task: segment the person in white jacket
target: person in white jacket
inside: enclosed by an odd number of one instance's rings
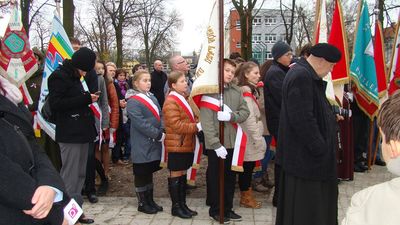
[[[396,225],[400,224],[399,208],[400,198],[400,115],[400,92],[397,92],[381,105],[379,112],[378,119],[378,124],[382,139],[382,152],[388,171],[399,177],[386,182],[369,187],[360,191],[353,195],[350,206],[347,211],[346,216],[342,221],[342,225],[376,225],[380,224],[385,225]]]

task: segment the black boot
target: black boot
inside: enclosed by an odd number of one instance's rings
[[[155,203],[153,197],[153,193],[154,189],[153,188],[153,184],[149,184],[145,193],[146,193],[147,202],[148,202],[150,206],[151,206],[157,210],[159,212],[163,211],[163,207],[162,207]]]
[[[183,209],[192,216],[195,216],[199,214],[197,212],[190,209],[186,204],[186,197],[187,179],[186,175],[182,175],[184,176],[179,177],[180,181],[179,184],[180,182],[180,202],[182,209]]]
[[[146,198],[145,190],[140,192],[136,192],[136,194],[138,201],[138,211],[148,214],[153,214],[157,213],[157,209],[153,208],[148,202]]]
[[[109,179],[104,179],[106,180],[102,180],[100,185],[97,191],[97,194],[100,196],[105,196],[108,190],[109,185],[108,180]]]
[[[187,212],[181,207],[180,200],[179,187],[180,189],[180,179],[179,177],[175,177],[173,178],[168,178],[169,190],[170,195],[172,203],[171,212],[171,213],[173,216],[177,216],[184,219],[192,218],[192,215]]]

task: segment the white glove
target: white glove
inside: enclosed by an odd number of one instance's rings
[[[348,109],[348,117],[351,118],[352,114],[352,110],[350,109]]]
[[[348,92],[347,95],[348,98],[350,102],[353,102],[354,98],[354,96],[352,92]]]
[[[157,141],[162,142],[165,140],[165,135],[166,137],[165,133],[162,133],[162,138],[161,136],[160,140]]]
[[[231,117],[231,113],[230,113],[226,111],[218,111],[217,114],[217,119],[220,121],[230,121]]]
[[[217,149],[215,149],[216,155],[221,158],[224,159],[226,159],[226,155],[228,154],[227,151],[224,146],[222,146]]]
[[[202,127],[200,122],[199,121],[196,125],[197,128],[199,132],[202,131]]]

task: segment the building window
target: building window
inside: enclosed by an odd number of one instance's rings
[[[241,27],[240,20],[236,20],[236,30],[241,30]]]
[[[256,16],[253,20],[253,25],[256,26],[261,25],[262,20],[261,17],[262,16]]]
[[[262,53],[260,52],[253,52],[252,54],[252,58],[253,58],[260,62],[263,61],[262,57]]]
[[[277,24],[276,23],[276,18],[274,17],[266,16],[265,19],[265,25],[269,26]]]
[[[265,37],[265,42],[268,43],[275,43],[277,40],[277,35],[275,34],[266,34]]]
[[[265,59],[273,59],[273,57],[271,51],[267,51],[265,54]]]
[[[261,39],[261,34],[253,34],[252,38],[252,42],[255,43],[260,43]]]
[[[239,42],[236,43],[236,48],[241,48],[241,43]]]

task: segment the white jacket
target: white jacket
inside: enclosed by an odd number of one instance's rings
[[[375,185],[362,190],[353,195],[350,206],[347,211],[346,216],[342,221],[342,225],[400,225],[400,178],[395,178],[390,181]]]

